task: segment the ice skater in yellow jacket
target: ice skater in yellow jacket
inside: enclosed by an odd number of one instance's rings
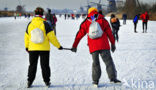
[[[63,48],[58,41],[54,33],[54,32],[47,22],[42,18],[44,10],[42,8],[38,7],[35,11],[35,16],[32,20],[28,25],[25,33],[25,37],[24,38],[26,51],[29,53],[29,63],[28,74],[28,78],[27,87],[30,88],[34,80],[36,75],[37,67],[38,58],[40,57],[40,61],[41,65],[43,79],[45,83],[46,86],[50,86],[50,68],[49,64],[50,48],[50,42],[56,47],[60,50],[64,49]],[[36,30],[40,32],[39,36],[35,37],[35,40],[41,37],[43,38],[38,42],[37,43],[31,38],[34,38],[34,30]]]
[[[57,39],[54,33],[54,32],[49,25],[43,18],[38,15],[36,15],[36,18],[35,16],[29,24],[28,23],[27,29],[25,33],[25,39],[24,37],[25,41],[25,46],[27,50],[28,48],[28,51],[49,51],[50,49],[50,45],[49,40],[55,47],[60,48],[60,44]],[[37,44],[32,42],[31,39],[31,31],[35,29],[36,27],[43,31],[44,35],[44,39],[43,43],[41,43]]]

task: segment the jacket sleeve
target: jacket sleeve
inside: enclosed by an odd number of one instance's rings
[[[54,31],[52,31],[47,34],[49,40],[55,47],[60,48],[60,46],[61,46],[56,37]]]
[[[76,36],[75,39],[75,40],[72,47],[77,48],[78,45],[80,41],[86,34],[86,30],[85,25],[84,27],[82,23],[79,30],[80,31],[78,31]]]
[[[112,33],[112,31],[108,22],[106,21],[104,26],[106,26],[104,28],[106,29],[104,30],[106,33],[110,42],[111,42],[111,44],[115,45],[115,41],[114,37]]]
[[[143,14],[141,14],[140,18],[143,19]]]
[[[25,48],[28,48],[29,46],[29,36],[28,31],[28,27],[31,22],[29,22],[29,24],[27,26],[24,38]]]
[[[149,15],[147,13],[147,20],[149,20]]]
[[[47,22],[44,22],[47,36],[49,40],[55,47],[60,48],[61,45],[60,44],[58,41],[56,36],[55,35],[54,31],[52,30],[51,29],[51,28]]]
[[[117,22],[120,28],[120,21],[117,17]]]
[[[24,40],[25,44],[25,48],[28,48],[29,44],[29,38],[28,33],[25,32]]]
[[[57,20],[56,16],[54,16],[54,22],[56,25]]]

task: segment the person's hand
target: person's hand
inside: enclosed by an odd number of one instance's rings
[[[59,49],[58,47],[59,50],[63,50],[63,47],[61,45]]]
[[[28,52],[29,54],[28,48],[26,48],[26,52]]]
[[[77,52],[77,48],[74,48],[74,46],[71,50],[71,51],[76,53]]]
[[[116,49],[116,46],[115,45],[111,45],[111,50],[113,53]]]

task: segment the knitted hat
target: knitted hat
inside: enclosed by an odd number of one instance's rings
[[[89,14],[94,11],[98,12],[97,8],[93,7],[92,7],[88,9],[88,14]]]

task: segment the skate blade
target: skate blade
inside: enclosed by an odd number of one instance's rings
[[[110,82],[110,84],[122,84],[122,82],[115,82],[117,83],[113,82]]]
[[[93,84],[93,87],[98,88],[98,85],[97,84]]]
[[[50,88],[50,85],[49,85],[47,86],[46,87],[46,88]]]

